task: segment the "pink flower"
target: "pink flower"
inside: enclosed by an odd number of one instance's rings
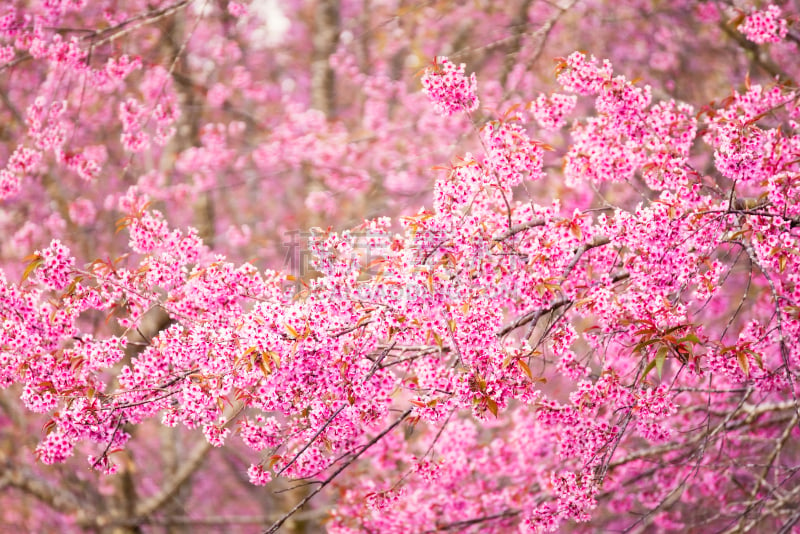
[[[69,281],[69,275],[74,263],[74,259],[71,255],[70,250],[58,240],[53,240],[48,248],[35,252],[41,262],[41,266],[37,272],[38,279],[47,287],[54,290],[60,290],[66,287]]]
[[[787,33],[787,20],[780,18],[781,11],[779,7],[775,5],[770,5],[766,10],[760,11],[755,11],[746,17],[740,29],[747,39],[753,42],[760,44],[771,42],[775,43],[779,42],[785,38]]]
[[[474,72],[468,79],[465,74],[465,64],[457,66],[443,56],[439,56],[432,67],[427,68],[422,78],[423,90],[434,103],[434,109],[443,116],[449,116],[457,112],[471,112],[477,109],[479,105],[477,94],[477,82]]]
[[[557,93],[553,93],[549,97],[542,94],[534,101],[530,105],[534,117],[541,127],[545,129],[556,130],[562,127],[566,124],[566,117],[575,107],[577,99],[576,95],[565,95]]]
[[[267,484],[272,480],[272,476],[270,472],[265,470],[262,466],[256,464],[252,464],[248,469],[247,473],[251,483],[258,486],[262,486]]]

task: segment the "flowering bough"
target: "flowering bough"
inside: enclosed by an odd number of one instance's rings
[[[747,84],[723,101],[698,111],[686,103],[654,97],[651,89],[614,72],[613,64],[576,52],[556,64],[560,93],[537,95],[497,116],[481,112],[476,77],[440,56],[422,77],[423,88],[444,122],[466,113],[480,148],[439,171],[433,190],[433,208],[397,219],[376,218],[346,232],[316,229],[308,242],[316,275],[296,284],[295,276],[230,261],[205,245],[196,230],[174,230],[145,195],[132,188],[119,201],[129,214],[118,225],[129,236],[127,261],[98,260],[82,267],[58,239],[31,255],[20,282],[0,272],[0,386],[18,386],[26,409],[49,416],[35,454],[46,465],[65,461],[79,445],[91,447],[88,466],[114,474],[138,427],[149,421],[201,431],[209,447],[224,448],[236,439],[249,449],[253,464],[242,471],[259,487],[281,477],[309,490],[266,530],[273,533],[321,491],[332,488],[339,494],[326,527],[332,532],[553,531],[587,523],[590,529],[641,529],[790,530],[798,521],[798,359],[800,355],[800,162],[800,92],[792,86]],[[541,205],[525,195],[536,182],[598,192]],[[127,149],[134,152],[145,121],[137,102],[126,101],[120,110]],[[131,351],[131,337],[156,309],[169,317],[162,328]],[[13,176],[35,168],[37,155],[20,150],[11,159]],[[222,129],[204,130],[204,147],[223,157]],[[147,503],[130,511],[122,524],[141,524],[152,509]],[[114,336],[91,324],[98,316],[120,327]],[[534,120],[553,136],[541,141],[530,134]],[[115,518],[99,517],[81,524],[102,528]],[[571,137],[565,142],[559,129],[567,125]],[[562,171],[549,170],[559,157]]]

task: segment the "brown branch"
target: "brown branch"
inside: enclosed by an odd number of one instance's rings
[[[2,476],[0,476],[0,487],[7,486],[15,488],[34,497],[54,510],[67,515],[75,515],[77,522],[82,523],[88,520],[81,502],[77,496],[63,488],[39,477],[27,468],[14,466],[5,453],[0,452],[0,461],[2,465]]]
[[[86,42],[89,41],[92,48],[96,47],[113,41],[137,29],[160,20],[188,6],[194,0],[182,0],[178,2],[160,9],[152,10],[133,17],[122,22],[114,26],[100,30],[81,30],[89,33],[79,40]],[[13,60],[0,66],[0,73],[34,57],[27,52],[17,57]]]
[[[719,26],[721,30],[738,44],[750,58],[752,62],[772,77],[777,78],[780,83],[787,85],[793,85],[793,81],[785,71],[775,63],[765,54],[763,49],[756,44],[748,40],[737,30],[724,22],[720,22]]]
[[[187,456],[185,461],[165,484],[158,493],[146,500],[136,507],[135,514],[137,518],[147,517],[151,515],[170,501],[190,478],[201,466],[212,447],[208,440],[202,439]]]
[[[112,527],[117,526],[127,527],[144,525],[161,526],[167,527],[172,526],[219,526],[226,527],[230,525],[262,525],[277,519],[277,513],[270,516],[216,516],[198,517],[176,516],[160,518],[156,517],[142,517],[109,522],[106,526]],[[329,511],[325,509],[296,513],[295,518],[299,520],[309,520],[322,519]]]
[[[164,485],[159,492],[136,507],[136,518],[148,517],[169,502],[190,478],[201,466],[212,446],[206,439],[202,439],[187,456],[185,462],[177,470],[174,474]],[[226,426],[231,424],[232,422],[241,411],[243,407],[239,406],[231,411],[232,415],[226,417],[227,421]]]
[[[501,242],[507,240],[508,238],[532,228],[544,226],[547,222],[543,219],[534,219],[527,222],[514,225],[494,239],[495,242]]]
[[[394,422],[364,445],[358,452],[354,454],[328,477],[324,481],[320,482],[318,487],[304,498],[288,512],[270,526],[263,534],[273,534],[277,532],[283,524],[329,484],[342,472],[354,462],[365,452],[396,427],[411,414],[412,410],[410,407]]]
[[[456,530],[460,530],[470,526],[493,521],[511,518],[520,514],[522,510],[507,510],[503,512],[491,515],[464,520],[437,526],[436,530],[429,530],[424,532],[424,534],[431,534],[438,532]]]
[[[312,107],[321,110],[328,118],[335,112],[335,75],[330,63],[330,58],[336,50],[339,41],[340,27],[340,12],[339,0],[320,0],[315,10],[314,29],[312,33],[313,57],[311,68],[311,97]]]
[[[549,305],[532,311],[520,317],[512,323],[504,327],[497,333],[497,337],[501,337],[506,335],[517,328],[532,321],[535,323],[542,316],[564,306],[573,303],[572,299],[562,298],[554,301]],[[606,245],[610,242],[609,238],[602,236],[596,236],[591,242],[585,243],[576,249],[572,259],[565,270],[563,276],[565,280],[571,273],[584,253],[590,249]],[[612,279],[615,282],[620,281],[629,277],[629,273],[620,273]]]
[[[506,54],[500,77],[501,86],[505,87],[509,75],[515,66],[517,57],[522,47],[522,41],[529,23],[529,17],[528,12],[533,0],[524,0],[519,6],[513,26],[512,35],[510,39],[510,51]]]
[[[295,463],[298,459],[316,440],[321,434],[334,420],[345,407],[345,403],[334,412],[318,430],[293,457],[293,458],[276,473],[276,476],[279,476],[286,471],[289,467]]]
[[[554,301],[548,306],[534,310],[520,317],[516,320],[503,328],[497,333],[497,337],[501,337],[506,335],[517,328],[534,320],[538,320],[544,314],[549,313],[557,309],[570,303],[572,299],[566,299],[562,298]]]

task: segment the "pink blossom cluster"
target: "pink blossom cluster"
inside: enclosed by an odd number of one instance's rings
[[[41,161],[41,152],[23,146],[19,146],[10,157],[6,167],[0,171],[0,199],[8,198],[16,195],[19,191],[21,187],[22,179],[27,175],[36,171]]]
[[[556,130],[562,128],[566,123],[567,117],[573,110],[577,102],[577,97],[574,95],[566,95],[558,93],[553,93],[550,95],[541,95],[535,100],[530,103],[530,108],[535,119],[542,128]]]
[[[26,450],[48,465],[87,457],[90,468],[119,477],[98,483],[91,472],[69,473],[65,485],[95,489],[97,503],[133,480],[158,448],[142,442],[166,429],[196,449],[176,448],[176,473],[150,474],[144,487],[156,499],[179,500],[185,491],[170,485],[208,449],[226,461],[209,461],[194,489],[216,486],[221,471],[275,491],[283,478],[331,494],[330,532],[553,532],[567,530],[790,529],[796,515],[798,365],[800,361],[800,157],[797,88],[766,75],[706,107],[696,108],[664,93],[671,80],[645,85],[618,74],[654,48],[621,44],[613,63],[575,52],[556,66],[561,93],[536,94],[541,82],[525,63],[492,60],[493,49],[514,45],[483,28],[520,27],[505,6],[474,32],[494,43],[474,50],[497,75],[482,92],[486,117],[478,117],[477,76],[441,57],[423,74],[421,93],[405,82],[403,68],[417,64],[416,47],[388,38],[376,56],[367,38],[340,31],[328,62],[294,20],[287,39],[306,41],[309,63],[300,67],[284,46],[265,45],[255,3],[131,2],[130,13],[82,1],[47,1],[0,16],[3,50],[31,91],[8,87],[18,113],[5,127],[17,129],[0,174],[0,223],[11,237],[0,245],[0,382],[3,392],[2,427],[17,425],[12,396],[40,422],[19,424],[40,440],[4,463],[3,481],[17,489],[10,499],[47,494],[35,481],[54,470],[19,467]],[[313,273],[261,269],[285,229],[310,227],[302,258]],[[70,528],[105,528],[115,521],[170,520],[169,512],[146,513],[149,497],[121,516],[100,514],[101,524],[63,504]],[[696,14],[702,56],[723,30],[714,6],[681,0],[670,11]],[[681,29],[675,24],[653,38],[657,76],[669,78]],[[412,17],[465,21],[473,2],[421,7]],[[403,215],[368,219],[347,230],[344,221],[367,205]],[[774,69],[791,44],[751,60],[754,69]],[[540,51],[526,33],[512,55],[533,60]],[[534,20],[554,6],[533,2],[523,18]],[[581,2],[577,26],[592,18],[597,4]],[[401,209],[400,196],[423,201],[432,208]],[[287,2],[280,8],[299,18],[308,5]],[[467,152],[453,158],[453,141],[464,136]],[[141,56],[121,55],[136,39],[142,42]],[[308,66],[331,68],[313,79],[300,71]],[[181,23],[196,31],[181,45]],[[407,14],[386,25],[402,32]],[[546,25],[558,37],[558,12]],[[497,118],[485,102],[510,111]],[[649,2],[636,2],[634,11],[655,9]]]
[[[465,73],[465,63],[457,66],[444,56],[436,58],[433,66],[427,68],[421,79],[423,90],[434,104],[434,108],[440,115],[448,116],[461,112],[469,113],[475,111],[479,105],[477,93],[477,81],[474,73],[467,77]]]
[[[39,281],[49,289],[60,290],[68,285],[74,262],[74,258],[71,254],[70,250],[57,240],[53,240],[48,247],[40,251],[35,252],[36,261],[41,262],[41,266],[36,273]]]
[[[558,81],[565,90],[582,95],[599,93],[603,86],[612,79],[612,67],[610,61],[604,60],[599,66],[597,59],[593,56],[587,56],[578,52],[574,52],[558,65]]]
[[[771,4],[766,9],[754,11],[747,15],[739,29],[745,36],[748,40],[759,44],[780,42],[786,37],[788,29],[786,19],[781,18],[781,9],[777,5]]]
[[[498,186],[504,188],[519,185],[524,178],[534,181],[542,178],[543,155],[544,151],[541,146],[529,138],[527,134],[519,124],[510,121],[499,123],[488,123],[481,131],[483,142],[487,153],[486,164],[494,176]]]
[[[709,288],[737,274],[718,252],[737,231],[754,236],[741,247],[784,288],[782,273],[790,273],[797,260],[780,250],[798,246],[788,224],[755,214],[719,212],[730,205],[730,197],[715,198],[695,187],[686,158],[698,128],[688,109],[671,102],[650,105],[650,96],[622,78],[611,78],[595,100],[610,147],[625,135],[646,140],[642,160],[660,161],[662,172],[682,177],[647,181],[657,194],[650,203],[602,213],[515,201],[524,176],[542,178],[542,148],[514,121],[492,123],[481,132],[487,151],[482,161],[468,155],[436,180],[436,209],[402,218],[402,234],[391,235],[387,219],[366,222],[370,245],[381,251],[378,271],[370,274],[357,252],[358,234],[318,230],[309,245],[320,274],[293,297],[284,291],[285,276],[212,256],[193,231],[177,232],[133,190],[121,200],[131,249],[142,256],[139,265],[117,268],[100,261],[78,272],[69,253],[56,242],[39,254],[42,264],[34,273],[46,288],[64,292],[52,303],[38,293],[5,292],[24,316],[5,313],[6,344],[18,346],[14,365],[26,365],[24,401],[33,411],[59,411],[38,453],[47,462],[63,461],[81,441],[124,447],[130,436],[115,430],[121,421],[135,425],[157,416],[166,424],[200,428],[211,446],[228,447],[233,436],[254,452],[272,456],[250,466],[247,477],[255,484],[264,485],[277,476],[308,477],[330,472],[342,456],[362,451],[381,477],[352,481],[331,522],[335,531],[348,532],[400,524],[430,530],[456,523],[464,517],[494,516],[496,532],[517,523],[534,531],[554,531],[567,521],[588,521],[596,511],[600,493],[630,483],[643,485],[643,501],[663,498],[625,458],[653,444],[684,447],[673,440],[688,416],[667,381],[678,387],[697,387],[709,371],[731,388],[746,382],[767,396],[786,387],[780,376],[782,357],[759,322],[731,342],[717,346],[708,339],[719,292]],[[109,392],[98,378],[122,360],[121,340],[78,336],[78,310],[107,310],[123,299],[127,310],[116,322],[130,331],[152,307],[162,307],[174,320],[118,372],[116,389]],[[399,410],[409,422],[444,429],[406,443],[390,432]],[[546,394],[541,368],[553,356],[558,379],[571,384],[565,401]],[[536,325],[542,315],[565,310],[543,329],[537,344],[507,334]],[[509,425],[514,438],[483,444],[478,425]],[[237,404],[263,413],[229,428],[230,406]],[[741,145],[765,135],[783,143],[779,133],[723,130]],[[208,147],[223,145],[227,130],[210,127],[203,134]],[[786,318],[781,325],[789,337],[800,328],[798,320]],[[771,93],[752,93],[746,106],[761,106]],[[408,515],[422,502],[437,503],[428,514]],[[116,468],[95,454],[91,464],[106,471]],[[775,321],[765,292],[763,322]],[[642,113],[650,117],[649,127],[628,124]],[[715,116],[708,139],[727,124]],[[689,297],[698,293],[711,304],[695,307]],[[791,184],[783,181],[771,194],[780,196]],[[744,104],[730,101],[735,118]],[[55,348],[73,338],[68,352]],[[591,348],[587,358],[578,344]]]

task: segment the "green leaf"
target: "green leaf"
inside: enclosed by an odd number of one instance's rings
[[[644,328],[634,332],[635,335],[643,335],[647,334],[648,335],[652,335],[658,333],[656,329],[654,328]]]
[[[639,353],[645,348],[648,346],[659,342],[660,340],[656,338],[652,339],[650,339],[639,343],[634,347],[633,352],[635,353]]]
[[[690,342],[694,344],[700,344],[701,342],[699,338],[696,334],[692,333],[688,333],[683,337],[678,340],[678,343],[681,343]]]
[[[642,377],[642,382],[655,367],[658,373],[659,379],[661,379],[663,366],[664,363],[669,350],[667,346],[662,346],[657,352],[654,358],[648,362],[643,372]]]
[[[678,325],[669,328],[663,332],[665,335],[670,334],[678,330],[686,327],[688,325]]]
[[[649,361],[644,370],[642,376],[642,380],[643,382],[652,369],[655,367],[655,360],[650,360],[652,361]]]
[[[668,351],[668,347],[663,346],[657,351],[654,361],[658,374],[660,380],[662,376],[662,371],[664,362],[665,362]]]
[[[22,275],[21,282],[23,282],[39,267],[44,264],[44,259],[38,255],[33,255],[32,260],[27,266]]]

